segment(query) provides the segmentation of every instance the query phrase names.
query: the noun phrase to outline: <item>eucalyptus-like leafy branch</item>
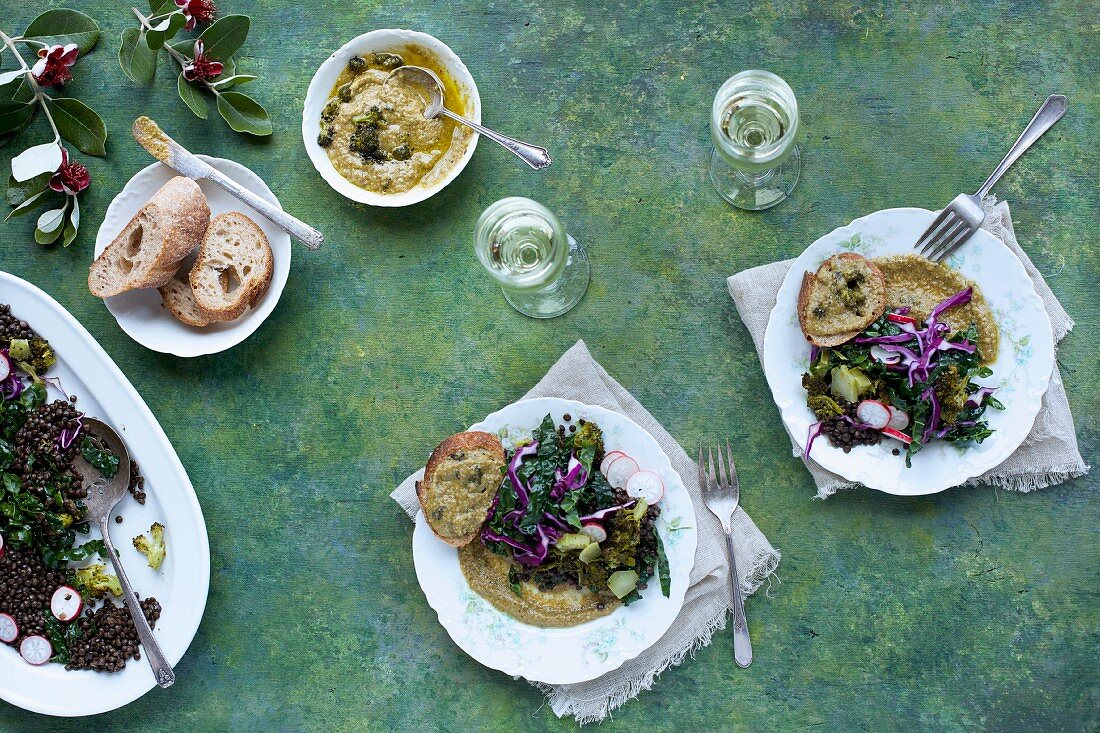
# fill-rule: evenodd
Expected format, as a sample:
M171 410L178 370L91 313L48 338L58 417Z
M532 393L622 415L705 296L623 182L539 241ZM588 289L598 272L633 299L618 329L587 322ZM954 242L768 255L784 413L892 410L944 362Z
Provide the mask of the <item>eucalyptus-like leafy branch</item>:
M7 218L26 215L50 201L62 204L40 214L34 236L37 242L47 245L60 239L66 247L75 239L80 223L79 194L90 185L90 174L83 164L71 159L62 141L67 141L81 152L95 156L105 156L106 128L98 114L76 98L52 96L48 89L59 90L73 78L73 66L96 45L99 34L99 26L85 14L70 9L56 9L45 12L33 21L22 34L13 36L0 28L0 69L13 64L16 68L0 72L0 146L10 144L28 127L38 111L43 111L53 136L52 141L29 147L12 159L6 200L13 208ZM39 59L29 67L22 53L32 51Z
M260 136L272 134L272 123L266 110L257 101L235 88L258 78L251 74L237 74L235 56L246 40L250 22L248 16L231 14L216 19L218 10L211 0L150 0L150 13L146 15L136 7L131 9L140 26L123 31L119 53L119 62L125 74L138 84L150 84L154 78L160 51L164 49L177 71L177 93L190 110L200 118L207 119L209 112L208 98L212 95L218 112L234 131ZM196 37L176 38L179 33L195 30L201 24L207 27Z

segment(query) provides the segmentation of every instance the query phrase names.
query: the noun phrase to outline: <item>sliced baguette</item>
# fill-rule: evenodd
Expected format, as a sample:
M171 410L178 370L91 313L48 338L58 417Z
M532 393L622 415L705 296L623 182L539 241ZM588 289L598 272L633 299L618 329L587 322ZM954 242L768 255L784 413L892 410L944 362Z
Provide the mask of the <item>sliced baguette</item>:
M815 273L805 273L798 298L797 308L801 329L809 342L823 348L835 347L850 340L881 316L886 306L886 288L883 273L873 262L855 253L841 253L826 259ZM857 304L845 302L841 295L850 289L863 300Z
M133 289L159 287L169 282L183 260L204 237L210 218L210 211L204 194L192 179L176 176L157 191L91 265L88 280L89 291L97 297L107 298Z
M167 284L158 289L161 295L163 304L176 318L188 325L199 327L204 327L214 322L197 305L189 280L189 268L181 267Z
M471 431L457 434L446 439L433 451L426 466L423 480L416 483L417 496L429 526L440 539L454 547L461 547L477 537L501 481L501 469L506 461L502 444L496 436L485 432Z
M256 305L268 289L274 270L274 257L266 235L254 221L240 212L228 212L217 216L212 220L200 247L196 261L189 275L189 282L198 308L212 321L231 321L242 315L248 307Z

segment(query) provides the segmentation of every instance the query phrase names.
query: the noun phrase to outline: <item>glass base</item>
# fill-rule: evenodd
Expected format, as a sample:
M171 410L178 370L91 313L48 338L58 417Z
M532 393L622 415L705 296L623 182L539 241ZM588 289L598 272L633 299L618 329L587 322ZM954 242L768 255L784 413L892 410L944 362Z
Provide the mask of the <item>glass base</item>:
M800 150L795 146L789 156L782 164L759 175L746 174L732 167L716 150L712 150L709 171L710 180L718 192L723 198L736 207L747 210L760 210L772 207L788 198L798 180L800 172Z
M570 234L568 235L569 251L568 258L560 276L555 282L545 288L532 290L511 290L502 288L505 299L515 309L526 316L543 319L556 317L567 312L577 305L583 297L589 284L590 276L590 264L585 251Z

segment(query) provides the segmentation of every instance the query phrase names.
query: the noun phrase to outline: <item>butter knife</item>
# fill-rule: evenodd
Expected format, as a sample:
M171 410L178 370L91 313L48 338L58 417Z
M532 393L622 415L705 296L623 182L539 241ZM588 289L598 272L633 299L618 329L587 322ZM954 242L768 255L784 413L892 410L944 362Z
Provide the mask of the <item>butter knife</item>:
M196 180L207 179L248 205L312 250L318 249L323 244L323 234L237 183L188 151L163 132L153 119L143 116L133 122L132 131L135 138L150 154L182 175Z

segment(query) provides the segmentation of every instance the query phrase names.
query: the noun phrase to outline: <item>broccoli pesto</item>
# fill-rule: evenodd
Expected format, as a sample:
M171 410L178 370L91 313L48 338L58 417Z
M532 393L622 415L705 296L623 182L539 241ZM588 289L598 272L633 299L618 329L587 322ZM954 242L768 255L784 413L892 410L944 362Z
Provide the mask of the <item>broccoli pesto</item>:
M317 143L323 148L337 171L352 184L377 193L401 193L422 183L430 183L444 176L461 158L471 138L470 132L444 117L426 119L423 113L428 101L423 90L400 75L388 77L393 70L409 64L430 68L443 80L449 104L461 110L465 105L463 96L438 59L424 50L406 46L397 52L375 52L352 57L338 78L320 116Z

